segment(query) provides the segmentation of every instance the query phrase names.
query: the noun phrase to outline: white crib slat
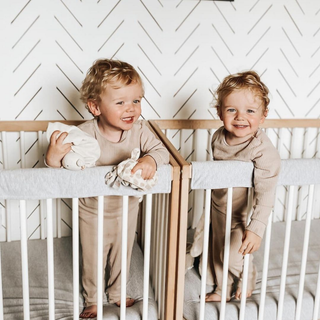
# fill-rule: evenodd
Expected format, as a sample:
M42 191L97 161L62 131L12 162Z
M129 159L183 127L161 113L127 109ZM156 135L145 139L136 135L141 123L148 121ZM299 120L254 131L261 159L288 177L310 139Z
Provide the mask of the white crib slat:
M20 212L21 234L21 253L22 271L23 293L23 304L24 316L24 320L29 320L30 318L29 292L29 286L28 265L28 261L27 238L27 226L26 205L26 201L24 200L20 200Z
M277 145L277 149L281 157L282 142L283 130L284 129L280 128L278 130L278 137L279 137Z
M25 149L24 151L25 141L25 135L24 131L20 131L20 152L21 162L20 164L21 168L26 168Z
M44 202L43 200L39 200L40 212L40 235L41 239L45 239L45 225L44 221L45 219ZM42 131L38 131L38 135L37 133L38 139L38 156L40 164L40 167L42 167L44 163L43 162L43 135Z
M61 238L62 234L62 221L61 208L61 204L62 200L61 199L57 199L56 201L57 209L56 224L57 222L57 234L58 238Z
M239 320L244 320L246 304L246 298L248 279L249 261L250 255L246 254L244 258L244 266L242 276L242 286L241 291L242 289L240 311L240 315ZM247 226L250 222L252 213L253 197L253 190L252 188L248 188L247 214Z
M226 223L225 236L225 247L224 251L223 272L223 282L221 302L220 315L219 319L225 320L226 306L227 284L228 276L229 263L230 243L231 228L232 208L232 200L233 190L232 188L228 188L227 209Z
M271 240L272 220L272 213L271 213L268 220L268 224L266 229L265 242L265 247L263 265L263 269L261 287L260 299L259 310L259 316L258 320L263 320L264 318L265 299L266 297L267 280L268 272L269 259L270 245Z
M2 142L2 147L3 163L3 169L7 169L8 167L8 154L7 137L7 132L3 131L1 132Z
M11 234L11 216L9 208L9 201L5 200L4 200L6 219L6 240L7 242L11 242L12 237ZM3 148L2 152L3 156L3 169L8 169L8 150L7 139L7 135L5 131L3 131L2 134L2 144Z
M319 309L320 303L320 260L319 262L319 266L318 275L316 291L315 300L313 316L313 320L317 320L318 318Z
M103 238L104 216L104 197L99 195L98 200L98 227L97 225L98 230L97 235L98 233L98 240L97 238L98 243L97 248L92 248L98 250L97 265L97 318L98 320L102 320L103 318L103 282L104 284L103 277L104 272L103 267Z
M40 206L40 237L43 241L44 240L46 235L45 234L45 212L44 201L46 200L39 200Z
M73 319L77 319L79 315L79 215L78 211L79 207L79 203L77 198L73 198L72 201L72 236L73 258Z
M286 280L286 276L288 260L289 251L290 239L291 227L293 208L294 195L295 187L290 185L289 192L288 207L286 221L286 229L284 247L283 259L281 276L280 291L278 306L278 309L277 320L281 320L282 319L283 307L285 290Z
M128 220L128 209L129 197L127 196L123 196L123 207L122 228L122 235L121 256L121 297L120 318L121 320L125 320L126 318L126 291L127 269L127 242Z
M141 233L140 240L141 241L140 245L142 250L144 250L144 243L145 235L143 231L145 228L145 202L146 201L142 201L141 205L141 209L139 213L140 214L141 212L140 221L141 228L140 233ZM144 198L142 199L144 200Z
M48 286L49 308L49 320L54 320L55 318L55 309L54 282L54 258L53 235L53 222L52 215L53 217L52 206L52 199L47 199L47 219L46 217L47 223L47 251L48 273Z
M150 254L150 250L151 228L152 198L152 194L148 194L146 197L146 201L145 222L145 234L144 255L144 276L143 297L143 318L144 320L148 319L148 302L149 290L148 292L149 286L149 272Z
M2 269L1 262L2 258L1 249L1 244L0 246L0 319L2 320L4 319L3 312L3 294L2 277Z
M304 241L303 248L301 267L299 286L299 290L297 303L296 314L296 320L300 320L302 303L304 286L306 268L307 260L308 247L310 234L310 230L312 215L312 208L314 189L314 185L310 185L309 188L309 195L308 200L307 215L305 227Z
M318 129L317 132L317 136L316 149L315 158L320 158L320 129Z
M204 227L203 246L202 259L201 286L200 307L200 316L199 320L204 320L205 312L206 285L207 271L207 270L209 239L210 215L211 203L211 191L212 190L208 189L205 192L205 218Z
M11 242L12 237L11 234L11 216L9 208L9 202L8 200L4 200L5 209L6 219L6 240L7 242Z

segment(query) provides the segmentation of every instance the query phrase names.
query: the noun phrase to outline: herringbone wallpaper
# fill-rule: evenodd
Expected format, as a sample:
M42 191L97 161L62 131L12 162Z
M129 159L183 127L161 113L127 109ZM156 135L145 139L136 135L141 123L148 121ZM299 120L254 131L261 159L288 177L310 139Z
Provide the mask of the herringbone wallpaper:
M92 118L79 99L79 89L86 72L94 60L101 58L112 58L124 60L136 67L143 79L146 91L142 116L146 119L166 118L185 119L210 119L216 117L215 110L211 107L212 93L223 78L228 74L249 69L256 70L271 90L271 100L269 118L320 118L320 2L316 0L237 0L233 1L161 0L0 0L0 86L2 94L0 120L68 120L87 119ZM12 161L12 167L20 167L18 158ZM30 159L30 166L37 166L37 160Z
M270 117L275 118L307 117L311 118L320 117L319 89L320 77L320 1L313 0L237 0L233 2L182 0L53 0L49 1L31 0L19 0L9 1L1 0L0 5L1 76L0 81L2 93L1 120L64 119L76 119L91 118L79 99L79 88L87 70L95 59L106 57L126 60L135 66L143 77L146 93L143 109L143 118L211 118L216 116L210 106L212 92L225 75L247 69L255 69L270 88L272 97Z

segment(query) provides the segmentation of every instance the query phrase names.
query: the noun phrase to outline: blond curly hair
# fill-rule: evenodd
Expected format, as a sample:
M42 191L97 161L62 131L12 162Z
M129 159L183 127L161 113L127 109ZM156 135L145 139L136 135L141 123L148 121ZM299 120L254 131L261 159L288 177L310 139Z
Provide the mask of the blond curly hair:
M132 83L137 83L141 85L143 91L144 91L143 84L142 80L140 76L133 66L128 63L118 60L100 59L96 60L88 71L80 89L80 99L85 103L86 107L89 111L91 113L87 103L90 101L94 101L97 103L101 103L101 98L100 96L106 88L107 84L117 88L128 85Z
M261 99L264 108L263 113L268 113L268 106L270 102L269 96L269 90L267 86L262 82L259 75L254 71L247 71L244 72L233 74L226 77L218 87L215 93L215 97L214 106L217 110L218 115L221 116L221 108L223 104L224 99L235 90L244 89L250 90L252 92Z

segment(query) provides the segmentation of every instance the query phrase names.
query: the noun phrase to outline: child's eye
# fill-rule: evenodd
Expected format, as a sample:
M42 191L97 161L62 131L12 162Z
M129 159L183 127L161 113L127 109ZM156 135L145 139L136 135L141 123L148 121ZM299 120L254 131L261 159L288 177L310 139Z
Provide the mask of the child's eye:
M232 113L236 111L234 108L228 108L227 111L228 112Z
M120 101L115 104L119 105L123 105L125 103L122 101Z
M136 99L138 100L134 100L133 103L135 104L139 104L140 102L140 100Z
M250 113L255 113L255 111L251 109L248 109L247 112Z

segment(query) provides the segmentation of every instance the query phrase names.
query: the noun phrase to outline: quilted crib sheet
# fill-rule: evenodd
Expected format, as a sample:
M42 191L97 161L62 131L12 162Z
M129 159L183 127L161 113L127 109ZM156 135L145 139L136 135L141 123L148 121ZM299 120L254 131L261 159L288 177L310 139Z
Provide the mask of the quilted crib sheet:
M1 246L2 277L3 285L3 293L4 315L4 320L19 320L23 319L23 303L20 247L20 241L6 243L2 241ZM66 238L54 239L54 251L55 301L55 319L66 320L73 320L73 289L72 266L72 237L64 237ZM46 249L47 244L45 240L28 240L30 300L30 319L44 320L49 319L48 310L47 260ZM141 320L143 311L143 255L141 250L136 242L133 248L132 258L130 268L130 275L127 285L127 294L138 300L132 307L126 309L126 319L135 320ZM108 304L105 300L103 313L105 319L111 320L120 318L120 309L112 304ZM157 305L154 299L154 295L153 290L149 286L149 319L157 319ZM79 312L83 307L82 295L80 293L79 306Z
M305 225L305 221L293 221L292 224L288 266L287 270L286 289L283 311L283 320L291 320L295 318L296 303L298 295L301 263L304 234ZM285 228L285 222L272 223L272 230L271 243L268 273L268 283L266 297L264 319L273 320L277 320L277 306L279 297ZM313 315L314 299L316 288L320 257L320 219L312 220L308 254L308 259L305 280L301 319L306 320L311 320ZM200 307L200 292L201 282L198 270L194 267L186 272L185 281L184 317L188 320L198 320ZM258 252L254 253L254 262L258 271L257 283L256 288L251 297L247 299L245 319L256 320L258 316L263 263L264 245L264 240ZM240 310L240 301L232 300L226 304L226 320L235 320L239 318ZM220 304L215 302L211 302L205 304L205 319L218 320ZM214 288L207 285L207 292L211 292ZM320 320L320 311L318 317Z

